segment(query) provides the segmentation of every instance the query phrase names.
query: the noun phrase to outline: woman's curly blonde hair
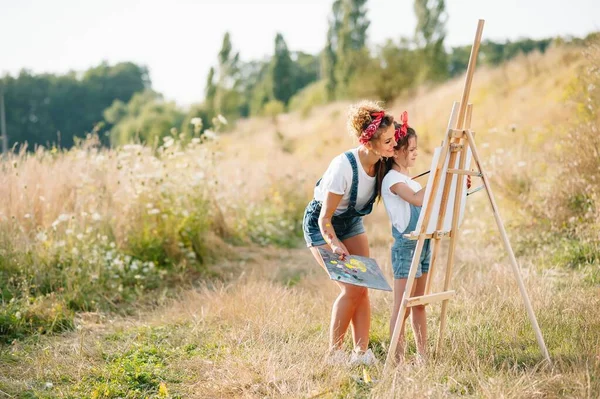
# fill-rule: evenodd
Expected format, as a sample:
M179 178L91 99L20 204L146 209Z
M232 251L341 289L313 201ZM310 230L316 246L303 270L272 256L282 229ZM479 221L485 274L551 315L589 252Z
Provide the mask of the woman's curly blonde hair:
M385 110L380 104L380 103L368 100L364 100L350 106L348 111L347 126L348 132L353 136L359 138L364 131L374 119L371 115L378 112L385 111ZM376 133L373 135L372 139L377 139L393 122L393 116L386 113L382 120Z

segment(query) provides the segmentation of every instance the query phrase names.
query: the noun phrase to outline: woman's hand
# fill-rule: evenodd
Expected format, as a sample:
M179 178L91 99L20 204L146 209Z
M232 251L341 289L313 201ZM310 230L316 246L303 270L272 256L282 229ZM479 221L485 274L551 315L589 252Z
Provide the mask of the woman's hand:
M342 242L338 241L338 245L333 244L331 247L332 252L338 255L339 255L339 259L343 261L344 259L345 261L346 257L350 255L349 252L345 246Z

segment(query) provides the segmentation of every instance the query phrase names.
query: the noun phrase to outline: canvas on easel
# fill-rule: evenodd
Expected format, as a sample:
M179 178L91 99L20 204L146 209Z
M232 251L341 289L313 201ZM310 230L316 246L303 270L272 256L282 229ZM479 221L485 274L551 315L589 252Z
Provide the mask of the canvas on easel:
M442 348L448 302L456 293L449 289L460 224L464 213L466 196L466 175L480 177L492 208L493 214L506 251L510 259L512 268L541 352L549 364L550 358L520 273L520 269L509 241L493 195L489 180L483 168L475 143L474 134L471 130L472 106L468 101L477 56L482 34L484 21L479 19L475 40L471 52L461 102L455 102L451 112L447 131L440 149L436 151L425 194L423 206L415 231L404 236L417 241L405 289L391 339L385 365L385 371L396 362L396 351L400 332L405 321L403 316L409 307L433 303L442 302L439 332L435 353L439 355ZM420 258L426 239L432 239L432 255L424 295L411 298L411 295ZM450 239L449 243L443 288L441 292L431 293L431 279L434 273L442 239ZM469 166L472 158L479 171L470 171Z

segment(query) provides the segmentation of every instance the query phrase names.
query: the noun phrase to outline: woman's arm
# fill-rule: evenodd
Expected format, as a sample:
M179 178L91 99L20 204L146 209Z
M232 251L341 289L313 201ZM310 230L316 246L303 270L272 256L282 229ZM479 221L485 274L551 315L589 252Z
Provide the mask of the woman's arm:
M331 219L343 196L341 195L328 192L326 197L322 205L318 221L321 233L333 252L339 255L342 260L349 254L344 244L339 240L331 223Z

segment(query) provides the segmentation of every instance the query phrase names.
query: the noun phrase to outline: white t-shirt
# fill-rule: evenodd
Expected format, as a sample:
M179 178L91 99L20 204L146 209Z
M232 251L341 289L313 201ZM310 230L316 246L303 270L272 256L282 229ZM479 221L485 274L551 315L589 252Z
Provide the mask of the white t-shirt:
M343 196L334 214L338 215L347 210L350 200L353 174L351 165L346 155L342 153L332 160L321 181L314 189L314 198L319 201L324 201L328 192ZM360 210L364 208L373 195L376 187L376 178L368 175L362 166L358 154L358 148L350 150L354 156L357 164L358 176L358 189L355 209Z
M389 189L397 183L406 183L415 193L422 189L421 185L417 182L411 179L410 177L392 169L387 173L382 182L382 198L387 212L393 226L401 233L405 231L410 221L411 212L410 211L410 204L399 196L394 193Z

